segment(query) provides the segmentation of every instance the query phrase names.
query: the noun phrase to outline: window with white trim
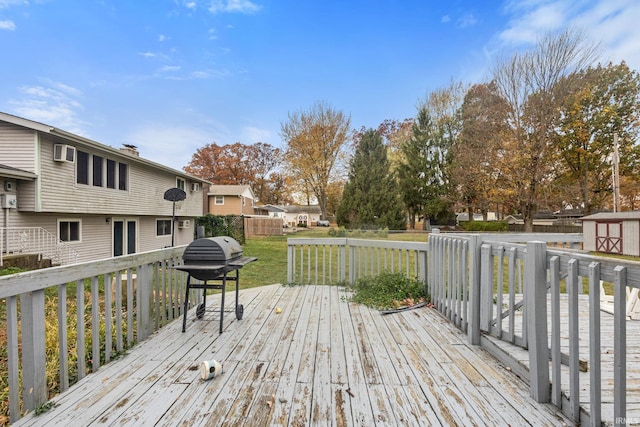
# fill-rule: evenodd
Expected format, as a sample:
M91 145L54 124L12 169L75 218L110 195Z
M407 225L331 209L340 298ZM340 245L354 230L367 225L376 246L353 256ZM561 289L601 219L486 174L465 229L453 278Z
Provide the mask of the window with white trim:
M81 241L81 220L58 220L58 236L59 240L66 242L77 242Z
M224 196L217 195L216 197L215 195L215 204L218 205L223 205L224 203Z
M184 179L180 178L176 178L176 187L180 189L185 190L186 186L186 183Z
M162 236L171 235L171 219L156 219L156 224L157 236Z

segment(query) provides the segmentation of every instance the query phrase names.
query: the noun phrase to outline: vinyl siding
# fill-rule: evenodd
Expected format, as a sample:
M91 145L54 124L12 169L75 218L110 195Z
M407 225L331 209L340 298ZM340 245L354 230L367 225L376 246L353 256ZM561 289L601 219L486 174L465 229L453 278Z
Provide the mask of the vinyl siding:
M113 252L113 218L131 219L136 221L136 252L153 250L171 245L171 235L156 236L156 218L172 218L173 203L164 199L165 191L176 186L177 175L186 182L186 200L174 203L176 219L191 219L190 228L175 230L175 245L183 245L192 242L194 233L194 218L202 215L204 191L190 192L191 180L178 172L160 166L156 167L134 156L89 142L63 139L59 136L16 125L0 122L0 163L34 173L39 177L34 181L16 180L18 209L0 209L0 226L19 227L40 227L58 237L58 219L81 220L81 241L68 243L79 255L78 261L87 261L111 257ZM100 156L105 160L114 160L128 165L127 191L106 188L106 178L103 187L76 184L76 163L53 161L54 145L58 143L66 143L83 152Z
M39 173L36 169L36 131L30 130L4 122L0 122L0 163L34 173Z
M78 261L82 262L112 257L113 250L113 219L119 219L132 220L136 221L137 234L136 239L136 252L142 252L164 248L171 245L171 235L163 236L156 236L156 218L162 218L167 219L171 217L126 217L122 216L114 217L106 217L102 215L81 215L40 213L32 214L10 215L10 227L40 227L58 237L58 220L79 220L81 224L81 241L67 243L79 254ZM193 241L194 220L190 217L191 223L190 229L180 229L176 227L175 246L185 245Z
M596 251L596 221L589 221L583 220L583 237L584 235L583 246L584 250L591 251Z
M623 241L623 253L626 255L636 256L640 256L640 221L636 220L631 221L623 221L623 235L622 237Z
M239 215L243 213L242 210L241 201L240 197L236 196L224 196L224 204L220 205L215 204L215 196L211 196L209 199L209 213L216 215Z
M135 162L135 158L125 155L118 157L113 154L77 147L82 151L128 165L128 187L127 191L76 183L76 164L53 161L53 140L43 138L41 151L42 175L41 181L42 199L42 211L114 215L172 215L172 203L164 200L164 191L176 186L176 176L168 172L160 171ZM176 216L198 216L202 214L201 192L187 192L187 197L184 201L176 203Z

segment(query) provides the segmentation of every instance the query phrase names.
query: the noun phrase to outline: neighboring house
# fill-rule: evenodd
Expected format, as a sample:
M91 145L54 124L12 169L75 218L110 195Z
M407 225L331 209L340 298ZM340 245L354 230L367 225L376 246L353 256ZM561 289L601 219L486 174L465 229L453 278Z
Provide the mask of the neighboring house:
M208 213L215 215L255 215L256 199L254 193L249 185L210 185L207 195L207 199Z
M583 248L588 251L593 251L628 255L635 256L640 256L640 211L629 211L616 213L608 212L598 213L582 217L583 234L584 238Z
M6 233L19 227L39 227L65 242L77 252L77 261L87 261L166 247L172 244L173 203L164 199L165 190L177 187L185 190L187 199L175 203L175 227L173 239L175 245L187 244L194 239L194 218L203 215L202 190L207 181L142 158L133 146L117 149L44 124L0 112L0 191L2 204L0 223Z
M315 226L317 222L321 217L321 208L317 205L311 205L307 206L303 205L288 205L284 206L266 205L262 207L268 211L270 217L279 218L283 219L284 224L289 227L304 226Z

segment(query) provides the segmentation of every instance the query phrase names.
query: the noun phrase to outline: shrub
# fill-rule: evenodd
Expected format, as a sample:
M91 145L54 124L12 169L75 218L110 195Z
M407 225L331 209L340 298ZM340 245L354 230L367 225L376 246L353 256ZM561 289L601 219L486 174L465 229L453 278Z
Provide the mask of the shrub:
M377 309L386 309L399 306L404 301L412 299L417 302L421 300L429 300L425 285L422 281L409 278L400 273L393 273L385 271L377 276L361 278L354 284L350 286L354 292L349 300Z
M470 221L466 222L461 222L460 225L466 231L471 231L494 232L504 232L508 231L508 225L506 221Z

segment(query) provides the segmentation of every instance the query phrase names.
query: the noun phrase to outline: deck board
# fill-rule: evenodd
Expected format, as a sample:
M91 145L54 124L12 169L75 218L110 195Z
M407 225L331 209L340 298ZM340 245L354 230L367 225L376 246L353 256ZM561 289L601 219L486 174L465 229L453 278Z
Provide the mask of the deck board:
M38 417L29 414L13 425L20 426L78 425L231 426L315 426L478 425L571 425L552 405L535 403L524 383L481 348L469 345L465 336L435 310L427 307L384 316L366 307L347 302L344 289L336 286L271 286L240 290L240 300L244 307L244 318L238 322L232 312L235 298L227 298L223 334L218 334L218 311L208 310L202 320L196 320L193 312L189 313L186 333L181 333L182 319L178 319L133 348L123 358L110 362L53 400L57 406ZM206 382L200 378L199 363L212 359L220 361L225 372ZM219 308L219 296L207 297L208 308ZM276 315L275 307L283 311Z

